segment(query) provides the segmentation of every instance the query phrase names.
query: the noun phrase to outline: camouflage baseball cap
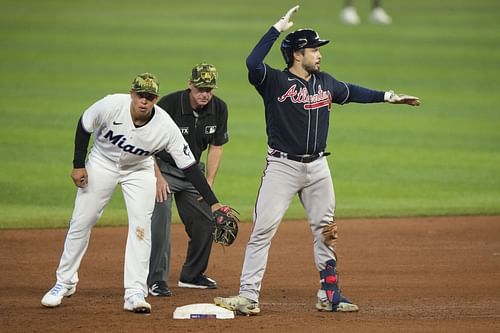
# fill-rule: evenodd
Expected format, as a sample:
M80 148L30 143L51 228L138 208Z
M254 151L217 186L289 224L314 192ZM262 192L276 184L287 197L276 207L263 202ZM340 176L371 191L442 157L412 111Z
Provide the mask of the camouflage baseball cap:
M131 90L135 92L142 92L149 93L154 95L159 96L159 82L157 78L153 74L149 73L140 74L133 80Z
M200 88L217 88L217 70L213 65L205 63L201 63L193 67L191 76L190 80L195 87Z

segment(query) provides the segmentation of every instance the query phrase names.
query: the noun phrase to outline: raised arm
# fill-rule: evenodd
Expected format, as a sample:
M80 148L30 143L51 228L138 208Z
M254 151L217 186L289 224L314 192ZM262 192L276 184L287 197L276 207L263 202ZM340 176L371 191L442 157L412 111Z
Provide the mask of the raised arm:
M251 84L256 85L262 82L265 77L266 71L264 59L267 55L280 34L290 28L294 23L290 21L291 15L298 10L299 6L295 6L288 11L280 20L273 25L259 41L245 61L249 72L249 80Z

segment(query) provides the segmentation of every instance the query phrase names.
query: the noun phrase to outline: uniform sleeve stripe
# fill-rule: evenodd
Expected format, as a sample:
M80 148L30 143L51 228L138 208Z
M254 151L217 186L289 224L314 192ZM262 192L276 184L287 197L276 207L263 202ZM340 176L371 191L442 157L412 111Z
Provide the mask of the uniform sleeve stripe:
M259 83L258 85L261 85L264 81L266 77L267 71L267 67L265 63L264 66L264 73L262 79Z
M340 103L343 104L348 100L348 99L350 95L350 91L348 85L344 82L342 82L345 86L347 90L347 94L345 99Z

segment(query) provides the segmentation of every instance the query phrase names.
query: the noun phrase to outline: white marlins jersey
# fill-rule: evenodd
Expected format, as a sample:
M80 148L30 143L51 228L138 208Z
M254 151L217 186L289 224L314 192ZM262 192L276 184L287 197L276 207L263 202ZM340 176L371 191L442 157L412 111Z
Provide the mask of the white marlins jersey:
M137 165L142 163L153 164L151 156L164 149L173 157L177 165L182 169L194 164L195 160L185 140L176 124L165 111L155 104L155 115L146 125L136 128L132 120L130 112L131 98L130 94L111 94L96 102L85 111L82 117L82 125L87 132L94 133L94 142L91 153L107 159L121 166Z

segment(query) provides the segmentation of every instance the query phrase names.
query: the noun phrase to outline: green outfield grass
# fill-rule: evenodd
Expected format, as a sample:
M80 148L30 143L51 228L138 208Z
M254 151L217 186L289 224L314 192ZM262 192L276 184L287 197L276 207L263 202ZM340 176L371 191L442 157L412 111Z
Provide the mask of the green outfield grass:
M225 147L224 159L215 186L218 197L241 212L244 220L250 219L263 168L266 148L262 100L246 80L245 58L262 34L295 3L288 1L141 1L48 1L22 0L15 2L0 1L0 91L0 228L62 227L66 225L72 211L75 189L70 179L74 130L77 120L85 108L108 93L128 91L130 82L137 73L149 71L159 76L163 93L185 88L191 66L200 61L214 62L220 73L218 94L230 107L230 141ZM391 26L375 26L367 22L368 1L357 1L357 7L365 23L355 27L341 25L338 19L341 1L300 1L301 9L295 17L295 27L313 27L333 42L322 48L322 69L342 80L381 90L392 89L421 97L423 104L420 108L382 104L334 106L328 149L334 154L329 158L335 184L338 217L500 214L500 82L500 2L488 0L383 1L394 22ZM121 193L118 189L98 225L121 225L127 222ZM284 67L277 44L266 60L275 67ZM296 199L287 214L287 218L305 218L303 211Z

